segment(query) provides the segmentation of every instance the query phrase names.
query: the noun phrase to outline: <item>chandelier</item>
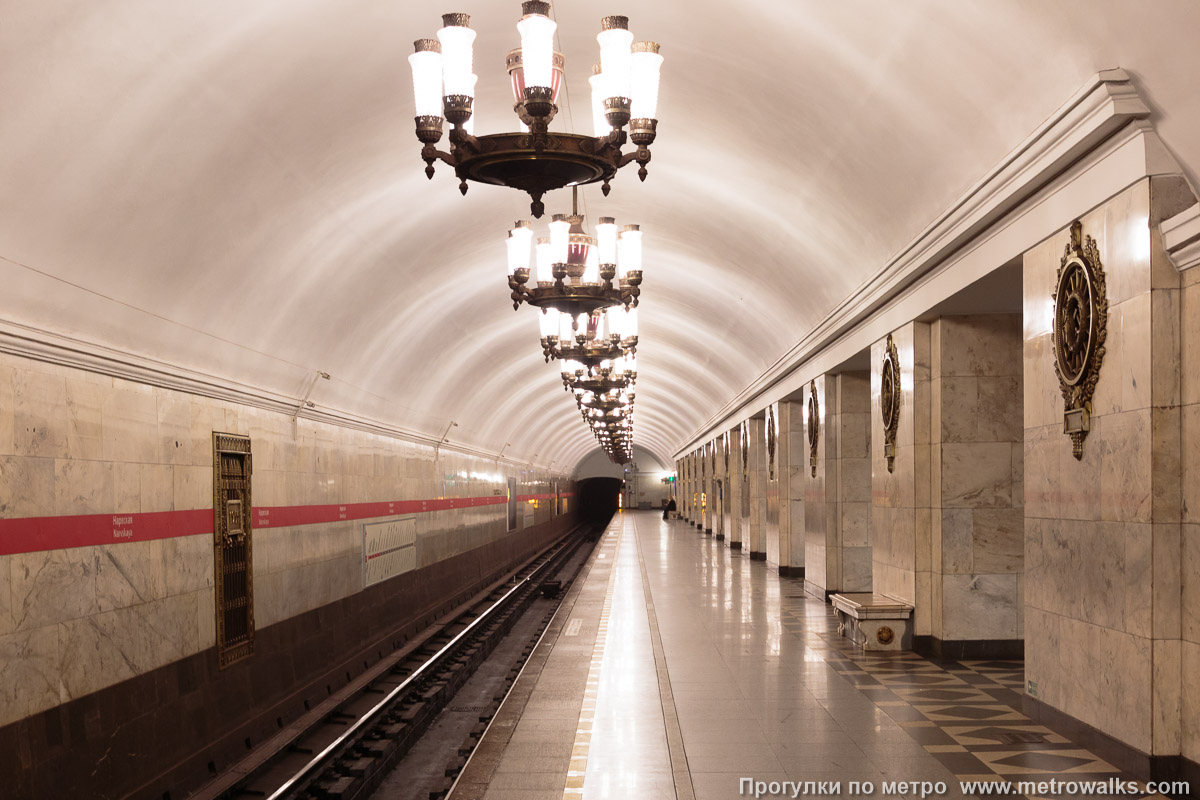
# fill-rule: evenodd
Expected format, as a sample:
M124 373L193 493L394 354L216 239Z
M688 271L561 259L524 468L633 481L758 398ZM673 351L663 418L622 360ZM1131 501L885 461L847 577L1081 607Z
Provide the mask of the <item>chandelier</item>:
M508 282L515 311L523 301L544 310L552 309L570 318L576 327L580 317L614 306L637 307L642 279L642 243L639 225L626 225L619 233L614 218L600 217L595 238L583 228L584 217L578 213L577 189L573 189L573 214L554 214L549 227L549 236L538 238L532 250L533 232L528 222L519 220L509 232L507 242ZM534 287L527 287L531 276L531 252L535 260L536 271Z
M633 409L629 406L623 406L608 410L602 410L598 408L583 409L583 417L591 428L598 442L612 460L618 463L628 463L632 458L632 442L633 428L631 416Z
M604 16L597 39L600 47L600 63L591 78L594 136L548 131L558 109L557 103L564 76L565 57L553 49L557 23L550 18L550 3L532 0L522 3L522 17L517 26L522 47L508 52L506 60L515 102L514 109L522 131L475 136L470 128L477 77L473 71L473 46L476 34L469 26L469 14L445 14L436 39L419 39L409 59L413 74L417 134L428 178L432 178L436 160L453 166L464 195L471 181L515 188L530 194L533 217L543 216L542 194L555 189L601 181L605 196L618 169L637 161L640 178L644 181L657 126L657 99L662 58L655 42L635 42L624 16ZM442 137L444 120L451 123L449 154L435 147ZM623 152L627 139L637 148Z
M622 390L632 387L637 375L636 356L622 356L611 361L607 360L591 366L571 359L562 361L561 374L565 389L578 395L585 391L600 393L614 389Z
M638 338L637 308L611 307L598 312L573 318L552 308L544 308L539 318L541 341L544 358L548 363L551 359L570 360L590 366L636 353Z
M582 416L603 448L612 460L620 464L628 463L632 458L632 413L636 393L634 387L637 375L636 358L632 354L591 366L571 360L562 361L562 375L565 388L572 392Z
M528 288L533 233L528 222L518 222L507 236L508 281L515 310L523 301L540 308L539 329L544 360L558 359L564 388L573 394L577 405L600 445L614 462L624 464L632 459L632 407L637 369L637 308L642 278L641 230L632 224L619 233L614 219L601 217L595 238L583 228L583 216L578 213L578 189L573 187L573 214L553 216L549 236L536 240L537 281L534 288Z

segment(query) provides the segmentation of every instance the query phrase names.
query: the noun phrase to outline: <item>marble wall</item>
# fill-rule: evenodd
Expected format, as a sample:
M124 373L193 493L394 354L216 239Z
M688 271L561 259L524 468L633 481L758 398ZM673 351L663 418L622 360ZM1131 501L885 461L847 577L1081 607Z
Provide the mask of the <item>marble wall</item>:
M836 375L837 390L833 408L836 413L837 520L839 542L841 549L841 589L845 591L872 591L871 509L872 505L872 470L870 452L872 417L870 374L863 372L847 372Z
M269 412L0 354L0 519L52 518L70 534L72 517L212 509L212 431L250 435L254 454L253 501L255 508L346 504L446 497L476 497L504 494L508 476L517 477L522 495L550 493L550 475L518 472L489 461L380 436L288 417ZM116 542L49 550L11 541L0 557L0 726L215 646L212 535L200 534L143 541ZM363 519L255 530L253 535L255 620L259 629L362 590L363 581ZM416 514L418 567L506 537L505 504ZM553 501L529 501L517 520L539 524L554 517Z
M939 317L931 326L932 473L932 636L943 641L986 640L1020 640L1023 635L1023 549L1024 543L1022 381L1022 318L1018 313Z
M1182 652L1195 653L1196 617L1182 618L1180 598L1188 592L1180 568L1196 573L1194 529L1181 536L1181 517L1194 521L1181 500L1181 474L1188 480L1187 458L1195 451L1194 417L1181 423L1181 281L1162 251L1156 222L1179 210L1179 181L1143 180L1081 217L1084 234L1095 238L1107 277L1108 311L1106 353L1092 404L1091 429L1078 462L1063 427L1063 404L1053 366L1051 294L1069 233L1067 227L1024 255L1024 393L1026 669L1030 695L1144 752L1169 755L1180 753L1184 726L1191 730L1191 758L1196 757L1196 665L1182 666Z
M901 398L893 469L889 471L884 452L884 431L880 412L881 366L887 339L876 342L871 349L871 382L870 447L872 492L871 529L873 590L914 605L914 635L927 636L932 632L931 599L932 573L931 557L930 426L930 325L922 322L912 322L892 332L901 368Z
M763 534L765 545L766 559L769 564L776 567L780 565L781 546L780 541L780 500L781 466L779 442L780 438L780 420L779 403L769 406L770 417L774 424L768 424L764 420L763 431Z
M1182 514L1180 563L1181 583L1181 753L1193 762L1200 763L1200 269L1193 268L1182 274L1182 325L1181 416Z
M836 456L838 448L837 415L831 411L836 409L837 384L835 375L821 375L812 381L809 391L805 391L806 403L815 396L818 412L815 427L818 437L815 468L811 461L811 452L807 438L796 454L804 496L805 587L808 592L822 599L830 592L840 591L841 555L838 539L838 522L837 518L838 474ZM806 417L806 427L813 425L813 420Z
M872 504L870 446L872 416L870 375L864 371L817 376L815 382L820 414L816 475L806 482L806 589L823 598L827 592L872 592L871 508Z
M805 565L805 481L808 476L808 449L805 434L805 405L800 400L784 401L778 403L779 425L778 445L779 509L780 574L798 577L803 576Z

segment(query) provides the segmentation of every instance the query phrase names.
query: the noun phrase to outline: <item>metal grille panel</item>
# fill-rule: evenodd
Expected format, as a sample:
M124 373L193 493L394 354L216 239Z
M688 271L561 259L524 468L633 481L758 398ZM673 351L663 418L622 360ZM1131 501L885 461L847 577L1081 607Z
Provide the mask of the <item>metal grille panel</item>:
M250 439L242 436L213 432L214 549L217 641L219 665L222 669L252 654L254 633L252 557L251 482L252 465Z

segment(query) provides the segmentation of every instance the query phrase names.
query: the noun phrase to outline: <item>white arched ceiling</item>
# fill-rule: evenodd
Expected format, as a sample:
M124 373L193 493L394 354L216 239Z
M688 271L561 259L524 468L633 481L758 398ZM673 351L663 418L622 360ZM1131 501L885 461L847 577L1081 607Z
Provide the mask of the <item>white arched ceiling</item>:
M312 390L317 403L439 436L453 419L452 440L567 469L596 446L552 368L541 361L533 311L510 309L505 285L503 237L512 220L527 217L527 198L513 191L475 185L464 199L445 165L427 183L413 132L408 54L411 40L434 34L442 11L467 11L477 29L478 131L513 128L503 54L517 43L518 2L447 1L445 8L396 0L211 0L205 3L117 0L103 4L44 0L6 6L0 31L0 316L298 397L318 369L334 376ZM980 4L956 0L723 3L562 0L556 9L568 70L569 101L555 125L590 132L587 85L600 16L627 12L636 36L662 42L664 63L660 133L646 184L622 173L606 201L593 186L583 191L587 211L643 224L647 241L635 441L664 463L695 428L774 361L1096 72L1116 65L1128 70L1151 105L1161 135L1184 165L1200 165L1200 102L1194 89L1200 9L1194 2L1035 1ZM548 213L566 209L568 195L550 195Z

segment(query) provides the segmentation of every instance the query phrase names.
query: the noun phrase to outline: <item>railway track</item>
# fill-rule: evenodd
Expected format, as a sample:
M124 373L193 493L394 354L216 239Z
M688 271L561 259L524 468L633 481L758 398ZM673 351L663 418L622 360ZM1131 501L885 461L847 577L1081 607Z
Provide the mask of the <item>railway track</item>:
M374 676L316 719L276 739L269 751L249 758L192 797L217 800L247 800L251 798L314 800L355 800L366 797L417 742L440 713L538 596L555 596L572 580L585 559L571 557L593 543L603 527L584 523L516 572L510 580L428 635L419 646L374 669ZM449 754L450 761L431 798L446 792L503 698L503 693L496 696L491 710L480 713L478 722L457 752ZM536 634L506 677L506 693L532 649ZM548 607L536 630L539 636L558 604Z

